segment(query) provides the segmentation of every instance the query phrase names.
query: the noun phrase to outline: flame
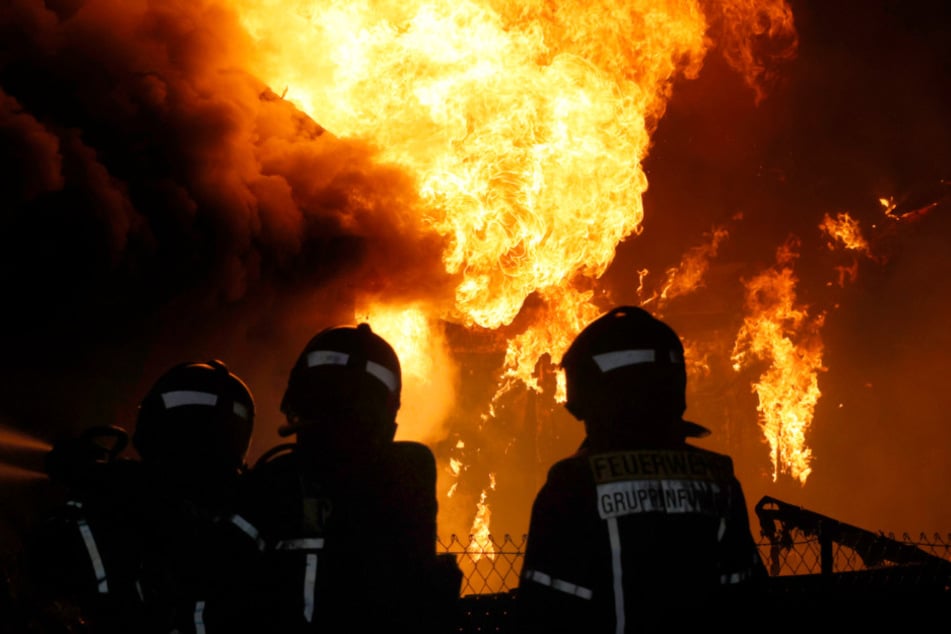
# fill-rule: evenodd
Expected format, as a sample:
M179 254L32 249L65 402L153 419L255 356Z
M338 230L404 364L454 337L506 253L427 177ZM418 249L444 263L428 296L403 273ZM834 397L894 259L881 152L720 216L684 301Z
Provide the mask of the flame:
M458 479L466 467L465 463L459 458L450 455L447 470L454 480L447 492L447 497L451 498L454 494L459 484ZM464 448L464 442L460 440L457 443L455 449L460 450Z
M785 53L796 36L785 0L734 0L717 4L686 0L600 0L551 3L480 0L231 0L257 48L249 69L334 135L368 140L380 149L380 156L414 174L425 208L423 221L447 243L442 257L446 272L458 278L451 304L429 307L429 327L436 319L470 328L497 330L523 317L528 297L539 298L541 307L509 337L495 400L518 385L541 393L538 369L541 359L558 361L574 336L603 310L597 306L611 300L596 293L596 283L614 259L618 243L640 233L644 214L642 196L649 185L642 164L677 79L697 77L715 32L722 38L721 51L761 98L766 68L753 49L769 39L786 40ZM426 345L420 314L408 329L379 326L385 332ZM396 345L411 371L416 358L411 345ZM559 373L552 398L564 402L564 379ZM478 508L487 526L489 514L483 497Z
M804 485L811 472L812 452L805 442L817 401L821 395L818 385L818 373L825 369L822 362L824 349L819 333L824 322L824 314L810 316L808 308L797 304L795 289L797 281L791 265L797 256L798 241L792 239L777 250L777 265L745 282L747 315L734 343L732 358L736 370L761 360L769 366L751 386L757 395L760 425L770 449L774 481L785 472Z
M490 528L491 510L487 500L487 493L484 488L481 493L471 534L470 542L467 546L467 551L470 555L473 563L477 562L484 556L494 561L496 555L492 544ZM495 474L490 472L490 489L494 490L496 485Z
M838 247L854 253L860 254L872 259L878 259L872 255L869 242L864 236L858 222L847 213L841 212L833 218L827 213L818 227L832 240L826 244L831 251ZM837 283L841 288L845 286L846 281L853 282L858 278L858 260L854 258L850 266L839 265L834 268L838 274Z
M880 197L879 202L882 207L884 212L887 217L894 219L896 218L893 214L897 208L897 204L893 196L889 196L887 197Z
M679 265L666 271L666 279L660 291L655 293L643 301L641 305L646 305L656 300L661 303L682 295L689 294L704 285L704 278L709 268L710 260L716 256L719 246L730 235L725 228L717 227L710 234L708 243L699 245L688 251ZM641 275L641 279L638 287L639 293L643 288L643 279L648 274L645 270Z
M496 401L505 393L520 384L539 393L543 391L537 373L538 360L547 354L556 362L560 360L576 334L588 323L603 312L593 304L591 291L580 292L568 287L559 294L546 296L545 308L539 310L525 330L509 339L504 362L504 370L500 378L500 386L492 401ZM565 402L564 376L559 372L557 389L554 398L557 402Z
M820 227L836 244L840 244L845 249L867 253L869 249L869 244L862 234L858 221L853 218L847 213L841 212L834 218L825 213ZM834 248L834 244L828 244L830 249Z
M443 255L447 272L461 274L454 301L444 316L465 325L494 329L512 322L529 294L538 292L565 303L562 293L579 274L594 279L605 272L620 241L639 231L644 215L641 197L648 185L641 164L649 149L651 132L664 112L674 78L697 76L709 45L708 23L698 2L583 2L558 4L449 2L274 2L266 0L234 0L244 24L261 48L254 70L335 135L368 138L381 147L384 158L407 167L418 176L419 190L431 204L428 223L451 242ZM788 10L783 2L736 2L728 14L733 61L755 73L738 42L769 29L789 30ZM506 366L524 379L524 365L536 362L542 346L515 344ZM529 359L513 358L521 352L535 356Z
M539 290L554 294L579 274L598 278L612 261L617 243L638 230L643 218L641 196L648 184L640 163L648 151L650 129L663 112L671 78L697 66L705 50L703 15L698 11L644 11L612 5L564 4L552 16L541 7L513 7L496 11L469 1L434 3L291 3L278 12L263 2L237 2L249 31L275 53L258 70L272 85L288 87L286 95L336 135L370 138L382 148L382 156L418 174L420 192L431 203L429 224L450 241L443 259L448 272L462 275L448 316L466 325L493 329L512 322L528 295Z
M355 320L368 322L374 330L392 345L400 360L403 382L399 419L398 436L419 440L437 439L441 436L443 423L452 407L455 377L448 348L440 328L431 316L433 310L420 305L394 307L377 304L369 308L355 311Z

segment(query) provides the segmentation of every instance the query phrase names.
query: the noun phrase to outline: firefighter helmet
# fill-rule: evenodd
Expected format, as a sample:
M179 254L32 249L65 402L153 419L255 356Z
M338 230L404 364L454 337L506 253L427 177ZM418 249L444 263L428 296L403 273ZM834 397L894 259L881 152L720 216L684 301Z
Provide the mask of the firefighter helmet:
M289 423L278 432L285 437L316 420L330 418L349 418L388 427L393 423L400 405L401 383L401 368L397 354L387 341L372 331L368 323L361 323L356 326L336 326L321 331L310 340L301 353L291 371L286 390L281 403L281 411L287 416Z
M599 408L620 406L624 411L641 413L649 420L672 420L686 436L701 437L709 434L709 429L681 418L686 406L686 374L683 345L679 337L671 327L642 308L631 306L619 306L605 313L585 327L569 347L560 364L565 372L567 397L565 406L577 419L586 420Z
M141 402L132 441L136 450L144 461L176 464L184 468L200 468L230 470L242 468L249 446L254 424L255 406L252 394L246 383L236 375L219 359L205 362L185 362L170 368L157 380Z

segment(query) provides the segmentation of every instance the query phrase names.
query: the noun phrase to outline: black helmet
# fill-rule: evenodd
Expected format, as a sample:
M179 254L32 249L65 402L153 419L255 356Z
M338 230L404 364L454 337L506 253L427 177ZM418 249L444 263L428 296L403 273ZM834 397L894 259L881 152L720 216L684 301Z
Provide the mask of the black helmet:
M172 367L157 380L140 404L133 440L134 446L144 461L168 463L185 469L232 470L243 466L253 430L255 412L254 401L248 386L220 360L205 362L187 362Z
M686 436L701 437L710 434L707 428L681 419L686 407L686 373L682 343L674 330L645 310L635 306L621 306L613 309L593 321L577 336L564 355L560 365L565 370L567 394L566 407L577 419L587 420L595 409L608 405L630 412L638 412L653 420L672 420Z
M354 326L338 326L326 329L314 336L303 349L291 371L287 387L281 403L281 410L291 422L280 429L279 433L284 436L295 433L310 421L326 417L357 417L379 422L383 428L393 423L400 405L401 383L401 367L395 351L383 338L373 332L367 322Z

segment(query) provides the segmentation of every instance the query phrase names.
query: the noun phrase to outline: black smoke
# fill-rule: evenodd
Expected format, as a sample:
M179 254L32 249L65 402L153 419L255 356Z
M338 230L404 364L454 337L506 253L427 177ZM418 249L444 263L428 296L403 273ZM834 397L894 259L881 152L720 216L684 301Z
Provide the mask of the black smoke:
M66 3L14 0L0 10L0 280L5 326L0 334L2 377L0 396L5 417L42 437L57 429L83 427L98 422L126 422L139 396L162 369L185 358L221 357L240 374L268 386L289 368L294 353L318 328L347 318L357 297L434 297L451 287L440 275L441 239L421 224L415 184L406 172L377 160L377 149L363 142L336 138L244 70L252 45L233 13L220 2L127 2L94 0Z

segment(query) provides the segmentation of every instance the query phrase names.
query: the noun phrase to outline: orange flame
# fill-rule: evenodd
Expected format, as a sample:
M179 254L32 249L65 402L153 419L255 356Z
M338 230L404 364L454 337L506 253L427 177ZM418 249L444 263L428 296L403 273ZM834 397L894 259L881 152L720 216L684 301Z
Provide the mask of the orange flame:
M404 306L399 309L377 305L364 311L357 310L356 320L369 322L375 331L390 342L399 357L403 376L402 403L399 412L398 436L420 440L435 440L441 437L442 426L454 402L454 372L448 349L439 326L429 317L431 310L418 306Z
M261 46L256 72L336 135L370 138L383 149L383 156L418 174L420 191L431 203L430 225L451 241L443 257L447 271L462 274L453 303L444 316L464 324L492 328L511 323L528 295L537 291L556 297L579 274L596 279L606 270L620 241L639 230L643 215L641 196L648 186L641 164L649 149L651 131L662 116L675 78L696 76L709 45L706 17L697 2L644 3L611 1L546 4L481 5L475 2L281 2L279 7L266 0L234 0L245 25ZM761 73L740 43L769 31L792 29L785 2L736 2L720 9L731 29L722 29L735 63L751 74Z
M447 497L452 497L459 483L458 480L462 473L466 467L465 463L459 458L450 455L447 468L447 472L451 475L454 480L447 491ZM464 442L460 440L456 444L455 449L461 450L465 447Z
M853 219L848 213L840 212L833 219L829 214L825 214L819 228L832 240L827 245L830 251L838 247L855 253L859 253L871 259L876 259L871 253L870 246L863 234L857 220ZM858 260L854 258L850 266L836 266L835 270L839 273L837 282L840 287L844 286L846 281L854 282L858 274Z
M668 301L678 296L689 294L704 285L704 278L709 268L709 261L716 256L719 246L729 235L726 229L721 227L713 230L708 243L699 245L688 251L679 265L666 271L666 280L659 292L654 294L643 301L643 305L649 304L655 300L659 303ZM639 290L643 289L643 276L647 276L645 271L642 277Z
M886 216L887 217L895 219L893 213L897 208L897 204L895 201L894 197L888 196L890 197L880 197L879 202L883 209Z
M467 551L471 556L473 563L477 562L484 556L494 561L496 555L492 547L490 528L491 511L487 501L487 492L483 488L477 508L477 512L472 531L470 542L467 547ZM489 488L494 490L496 485L494 474L489 474L490 480Z
M431 319L490 330L511 325L530 295L541 299L545 306L508 341L497 397L520 384L541 392L535 367L547 355L556 362L577 332L600 312L593 282L605 274L621 241L640 232L644 214L642 196L648 186L642 163L650 147L650 135L663 115L676 79L697 77L715 31L722 38L721 51L760 96L766 69L753 49L772 39L783 42L782 51L789 52L796 36L785 0L737 0L707 4L696 0L611 0L501 3L490 0L230 0L258 48L250 69L334 135L368 140L380 148L382 159L404 167L417 178L419 194L427 204L425 222L448 243L442 257L447 272L459 278L451 305L429 307ZM563 376L558 378L555 401L564 401ZM407 371L415 358L407 355Z
M462 275L447 317L466 325L493 329L512 322L527 295L540 290L555 295L578 274L598 278L613 260L616 244L638 230L643 217L641 196L648 184L640 163L649 150L649 132L663 112L674 76L697 71L706 47L704 15L694 6L676 13L677 4L648 11L620 3L561 3L554 12L543 6L484 7L472 2L405 2L289 3L276 10L266 3L238 0L244 22L271 55L261 57L259 72L335 135L370 138L382 148L383 158L405 166L418 175L420 192L431 204L429 224L451 242L443 257L448 272Z
M846 249L867 253L869 248L869 244L862 234L858 221L854 219L847 213L842 212L837 214L833 219L829 214L825 214L819 227L833 240L835 244L839 244ZM834 244L829 244L829 249L833 248Z
M824 314L811 317L807 307L797 306L795 290L797 281L791 265L797 256L797 240L791 240L778 249L776 266L745 282L747 315L735 341L732 358L736 370L760 360L769 365L752 386L758 398L760 426L770 447L774 482L781 473L787 473L804 485L811 472L812 453L805 441L816 404L821 394L818 385L818 373L822 370L823 346L819 333L824 322Z

